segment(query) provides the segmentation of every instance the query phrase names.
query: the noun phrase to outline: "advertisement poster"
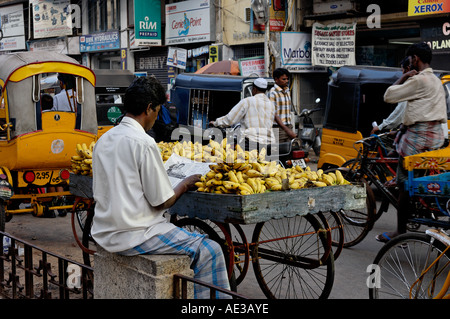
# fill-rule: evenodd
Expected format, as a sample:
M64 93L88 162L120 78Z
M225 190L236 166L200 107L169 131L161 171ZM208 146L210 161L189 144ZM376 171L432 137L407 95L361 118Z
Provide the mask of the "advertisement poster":
M0 51L8 51L21 50L25 50L26 48L25 37L23 36L14 36L12 37L4 37L4 38L0 40Z
M185 69L186 67L187 54L187 50L185 49L174 47L169 47L167 61L167 66L171 66L176 67L181 69Z
M269 10L270 18L269 23L270 31L276 32L280 32L284 30L285 26L286 18L286 13L284 9L274 10L274 6L270 4ZM250 28L250 32L257 33L265 33L265 24L258 24L252 10Z
M429 1L419 0L409 0L408 5L408 16L414 16L434 14L449 13L450 11L450 1L446 0L433 0Z
M88 52L108 50L120 49L120 39L118 31L113 31L107 32L98 33L90 35L86 35L80 36L80 52Z
M303 32L281 32L281 40L280 44L281 50L281 67L288 69L291 73L314 72L321 72L326 70L326 68L319 66L313 66L311 59L312 54L311 41L311 34Z
M0 8L0 23L2 32L4 37L8 37L21 35L25 35L24 27L24 23L23 8L22 4L17 5L5 7Z
M211 0L193 0L189 1L186 1L174 3L166 5L166 45L176 44L191 43L210 41L214 41L215 37L215 20L211 20L211 16L214 17L214 9L211 5Z
M34 35L34 39L41 38L63 36L72 34L72 16L69 8L70 4L70 0L29 0L32 7L32 12Z
M355 52L356 23L351 24L335 23L327 25L323 25L318 23L314 23L312 31L312 65L340 67L346 65L356 65Z
M144 46L161 45L161 1L157 0L134 0L134 15L135 37L135 45L140 46Z
M265 75L265 63L264 56L260 56L256 57L239 59L239 63L240 73L243 76L253 76L264 77Z

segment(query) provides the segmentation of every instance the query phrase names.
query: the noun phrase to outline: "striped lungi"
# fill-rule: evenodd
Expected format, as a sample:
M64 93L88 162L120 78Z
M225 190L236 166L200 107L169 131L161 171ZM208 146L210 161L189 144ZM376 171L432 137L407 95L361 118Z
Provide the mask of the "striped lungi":
M155 236L143 243L131 249L125 251L119 252L119 254L129 256L141 254L173 254L188 255L191 260L191 267L194 271L194 278L220 287L226 289L230 289L224 256L220 245L216 242L197 232L190 232L182 228L177 227L166 233ZM206 299L210 298L210 292L209 288L199 285L194 285L194 297L197 299ZM220 293L216 293L216 298L231 298L230 296Z

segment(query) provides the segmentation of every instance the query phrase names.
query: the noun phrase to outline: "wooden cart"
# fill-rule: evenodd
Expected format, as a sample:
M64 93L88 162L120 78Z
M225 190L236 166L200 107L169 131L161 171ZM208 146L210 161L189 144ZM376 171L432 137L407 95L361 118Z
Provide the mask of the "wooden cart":
M335 252L332 248L332 232L338 232L342 238L342 224L337 213L341 209L348 210L365 208L366 188L360 185L340 185L335 186L263 193L243 196L239 195L190 192L182 196L170 210L176 225L204 233L221 244L226 255L232 288L241 283L246 274L251 260L258 284L268 298L327 298L333 285ZM242 225L254 225L251 242L249 242ZM327 221L331 218L335 219L331 225L341 225L332 230ZM341 246L336 248L340 252Z

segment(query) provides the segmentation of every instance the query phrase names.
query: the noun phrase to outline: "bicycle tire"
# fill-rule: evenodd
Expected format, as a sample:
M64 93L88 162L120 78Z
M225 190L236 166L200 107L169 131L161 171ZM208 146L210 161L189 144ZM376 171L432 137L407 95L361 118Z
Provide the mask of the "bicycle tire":
M334 258L333 253L327 245L326 234L320 230L324 228L315 217L309 214L308 215L262 222L257 224L253 233L252 242L254 246L252 259L254 271L257 281L266 297L272 299L323 299L329 297L334 281ZM326 260L321 259L325 256L325 250L329 251ZM293 238L289 236L302 234L304 235ZM282 240L272 240L277 238L285 238Z
M376 202L374 193L366 180L362 177L358 176L352 171L342 167L341 169L337 168L333 168L326 171L324 173L332 172L338 169L342 172L343 177L347 180L352 183L364 184L366 187L366 208L361 210L351 210L347 211L341 210L338 213L342 221L344 232L344 240L343 247L348 248L356 245L364 239L373 227L374 223L374 218L376 211Z
M372 299L396 298L409 299L409 290L420 274L422 270L434 260L446 247L444 244L437 240L430 242L431 237L423 233L405 233L394 238L384 245L377 254L372 264L377 265L378 276L378 286L373 283L369 290L369 298ZM413 286L420 289L414 291L414 298L430 298L439 292L439 288L445 280L450 269L450 254L448 251L434 271L427 273L423 279L422 284ZM427 251L431 247L429 262L426 262ZM431 290L425 288L430 284L435 288ZM442 264L444 264L444 268L438 269Z

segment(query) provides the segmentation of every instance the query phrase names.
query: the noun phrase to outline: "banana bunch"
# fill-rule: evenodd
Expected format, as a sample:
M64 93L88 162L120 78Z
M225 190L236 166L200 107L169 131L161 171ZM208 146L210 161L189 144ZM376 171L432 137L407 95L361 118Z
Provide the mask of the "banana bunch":
M285 169L275 161L270 162L236 163L233 164L221 163L210 165L211 170L201 178L201 181L196 183L197 191L222 194L233 194L246 195L259 193L263 193L267 191L279 191L291 189L297 189L338 185L351 184L344 179L340 171L336 171L336 173L324 173L323 170L313 171L308 166L304 169L298 166Z
M92 154L95 143L96 142L92 141L88 148L85 143L78 143L76 146L77 155L71 157L72 172L76 174L92 176Z
M235 194L246 195L260 193L264 193L266 190L264 176L253 168L252 164L243 162L245 163L233 163L235 164L219 163L210 165L210 171L201 177L201 181L196 183L197 191L222 194Z
M162 142L158 142L158 147L159 147L161 151L161 155L164 162L168 160L172 154L175 147L175 146L180 143L178 141L172 142L166 142L160 141Z
M225 162L231 164L237 162L248 162L265 161L266 150L264 147L258 155L257 150L250 151L244 151L240 145L233 146L227 143L227 138L224 138L220 143L211 139L207 145L203 145L198 142L192 143L191 141L175 142L159 142L158 145L161 150L163 161L165 161L174 153L178 155L198 162L215 163Z

